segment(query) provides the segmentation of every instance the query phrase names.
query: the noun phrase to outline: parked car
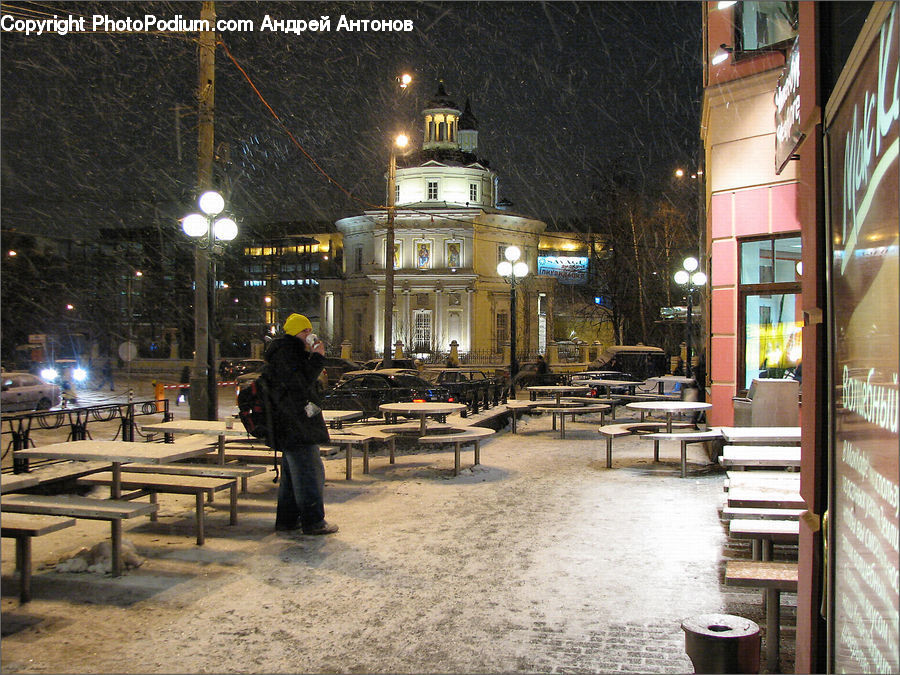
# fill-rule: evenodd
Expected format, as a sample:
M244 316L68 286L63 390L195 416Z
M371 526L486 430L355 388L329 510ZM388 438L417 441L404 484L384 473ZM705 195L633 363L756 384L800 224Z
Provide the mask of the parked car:
M361 370L360 364L350 360L337 357L333 357L325 356L325 366L324 370L326 374L328 387L334 386L346 373Z
M564 384L567 378L561 373L546 372L542 374L538 373L538 362L526 362L519 364L519 371L515 378L515 385L517 389L522 389L531 386Z
M417 366L414 359L394 358L392 360L391 368L400 368L417 370ZM364 370L379 370L384 369L383 359L379 358L369 360L362 364L361 369Z
M327 409L350 410L361 410L365 417L379 417L383 415L377 406L384 403L421 401L426 402L447 402L451 396L445 388L439 387L415 375L403 373L392 373L388 371L370 371L348 377L323 394L323 406Z
M44 410L60 404L60 387L55 384L48 383L36 375L25 371L14 371L10 372L3 372L0 381L0 408L5 412L28 410Z
M642 381L652 377L668 374L670 364L669 359L661 348L641 345L633 346L620 346L606 348L595 361L590 364L590 370L607 370L618 371L630 375L633 379Z
M261 373L265 365L265 361L261 359L240 359L233 362L230 369L230 373L227 379L232 379L236 380L241 376L249 374L257 376Z
M469 367L435 369L426 371L426 375L431 382L448 390L452 401L466 404L472 413L477 413L481 406L487 407L498 403L506 386L506 382L479 368Z

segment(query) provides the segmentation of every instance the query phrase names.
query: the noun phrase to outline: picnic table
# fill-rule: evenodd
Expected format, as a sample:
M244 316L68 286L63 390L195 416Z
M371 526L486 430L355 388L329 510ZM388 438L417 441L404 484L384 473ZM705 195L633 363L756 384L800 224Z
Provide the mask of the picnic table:
M555 396L555 402L556 406L560 406L561 395L568 393L584 393L590 390L590 386L584 385L537 385L526 387L531 396L531 400L535 400L536 394L540 393L551 394Z
M157 432L169 434L178 433L203 434L217 437L218 457L218 464L225 464L225 437L238 438L246 438L248 434L241 424L236 425L230 420L177 420L147 424L142 424L140 427L143 432Z
M663 375L665 376L660 376L648 378L647 382L656 382L658 386L658 393L663 394L666 383L676 384L680 384L683 388L692 385L696 384L696 380L690 377L671 375Z
M628 403L626 407L633 409L639 410L643 413L647 411L662 412L666 415L666 433L672 433L672 418L674 414L679 413L704 410L711 408L713 404L702 402L676 401L644 401Z
M788 445L799 444L801 439L801 428L797 425L787 427L717 427L721 432L727 444L755 444L778 445Z
M389 403L380 405L378 409L387 415L404 415L416 417L420 418L419 436L426 436L426 419L430 416L443 416L457 412L466 408L466 404L452 403L430 402L409 402L407 403Z
M112 441L78 440L15 451L13 456L34 459L60 459L110 462L112 466L112 481L110 487L110 498L117 501L122 496L121 469L122 464L130 462L155 463L168 463L197 456L204 453L205 449L181 448L172 444ZM112 572L115 577L121 575L122 567L121 547L122 543L122 524L120 518L112 518L111 523L112 553ZM13 503L17 510L26 506ZM7 507L11 502L6 502L3 507Z

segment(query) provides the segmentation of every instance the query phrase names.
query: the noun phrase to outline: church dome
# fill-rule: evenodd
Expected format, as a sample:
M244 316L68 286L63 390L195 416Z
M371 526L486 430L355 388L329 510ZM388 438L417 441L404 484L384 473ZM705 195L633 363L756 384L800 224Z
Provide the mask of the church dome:
M429 99L426 102L426 109L456 109L456 104L445 91L444 85L442 80L440 79L436 93Z
M458 130L477 130L478 126L477 120L472 112L469 98L467 97L464 111L460 117L458 123Z

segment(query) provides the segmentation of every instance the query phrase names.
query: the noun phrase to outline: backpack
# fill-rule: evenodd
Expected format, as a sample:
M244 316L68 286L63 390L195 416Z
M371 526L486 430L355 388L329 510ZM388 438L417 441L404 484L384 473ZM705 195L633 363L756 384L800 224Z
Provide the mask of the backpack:
M269 386L265 372L242 388L237 397L238 415L247 433L252 436L261 440L277 453L274 462L275 478L277 482L278 475L277 451L274 444L273 425Z

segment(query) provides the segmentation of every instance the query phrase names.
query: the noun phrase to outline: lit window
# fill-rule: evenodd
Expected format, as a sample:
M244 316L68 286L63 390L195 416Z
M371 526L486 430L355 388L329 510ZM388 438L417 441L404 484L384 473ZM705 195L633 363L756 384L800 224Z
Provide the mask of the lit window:
M798 17L798 3L793 1L783 2L760 2L744 1L735 6L735 43L736 52L753 52L771 48L792 39L797 35Z

